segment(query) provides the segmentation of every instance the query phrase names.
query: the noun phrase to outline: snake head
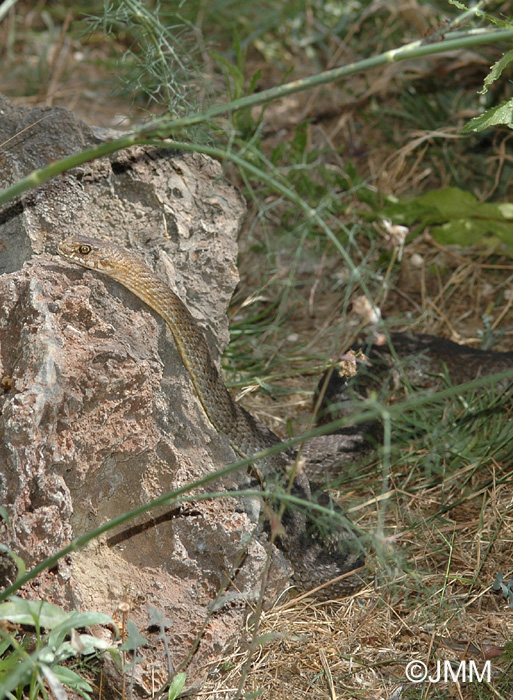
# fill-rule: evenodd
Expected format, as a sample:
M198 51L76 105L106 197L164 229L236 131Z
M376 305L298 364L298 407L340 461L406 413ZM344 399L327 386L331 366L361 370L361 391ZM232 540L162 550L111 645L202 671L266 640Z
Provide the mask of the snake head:
M58 244L58 251L61 257L90 269L98 270L107 274L112 274L118 264L118 254L119 248L109 242L80 235L70 237Z

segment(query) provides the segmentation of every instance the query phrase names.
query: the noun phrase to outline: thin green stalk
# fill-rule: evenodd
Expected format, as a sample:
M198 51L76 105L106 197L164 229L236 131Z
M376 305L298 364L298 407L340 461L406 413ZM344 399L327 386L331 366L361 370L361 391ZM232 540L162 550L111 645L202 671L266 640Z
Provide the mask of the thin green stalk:
M332 423L314 428L307 433L277 444L258 454L245 458L207 475L196 481L160 496L112 519L87 533L76 538L65 547L38 564L13 584L0 592L0 602L14 593L44 570L53 567L63 557L78 550L94 539L108 531L160 506L183 503L192 500L203 500L207 498L237 496L252 496L278 498L291 504L305 507L305 502L289 494L264 491L245 491L198 494L189 496L183 495L249 465L256 461L300 445L308 439L324 435L349 424L357 424L379 418L385 409L391 416L405 411L411 406L417 407L446 399L463 392L485 386L491 382L511 378L513 374L511 369L491 376L479 378L458 386L448 388L435 394L428 394L407 399L387 409L377 408L363 411L355 416L347 416ZM333 515L332 511L312 502L307 504L308 508L324 514Z
M34 170L28 175L12 185L0 192L0 206L25 191L41 184L60 174L85 163L111 154L134 145L143 145L149 142L150 138L141 136L140 132L134 132L113 140L106 141L99 146L91 148L75 153L53 162L43 168Z
M342 243L320 215L317 210L313 208L290 187L286 182L282 182L271 163L267 163L268 167L274 172L276 176L271 175L233 152L227 153L222 149L205 145L193 144L167 140L160 143L177 150L200 152L211 157L231 161L243 172L248 171L284 196L302 210L306 217L314 221L339 252L348 267L358 280L364 293L368 299L372 299L370 292L348 252ZM340 227L345 228L341 222Z
M19 0L4 0L0 8L0 22L5 17L10 10L18 1Z
M72 540L68 545L38 564L24 575L19 578L10 586L0 592L0 602L12 595L44 570L52 568L63 557L80 549L94 539L114 528L120 526L133 519L160 506L185 503L192 500L196 501L220 497L240 497L245 496L270 497L284 499L293 504L304 506L304 501L295 497L285 494L277 494L265 491L245 491L198 494L189 496L183 495L249 465L254 462L290 448L304 441L308 437L328 433L332 426L323 426L305 435L275 445L258 454L245 458L218 470L180 488L162 495L114 518L94 529ZM329 513L326 509L312 502L313 509ZM348 419L343 419L334 425L344 422Z
M399 48L391 50L370 58L326 71L310 77L294 81L243 97L221 105L214 106L202 112L178 119L163 118L146 125L130 134L104 143L97 147L73 154L37 170L0 192L0 205L27 190L43 183L55 176L84 163L134 145L144 145L151 139L164 139L184 128L207 122L217 117L262 104L302 91L345 78L355 73L364 72L383 65L434 54L444 51L455 50L513 39L513 29L489 30L472 30L456 38L434 43L426 43L422 40L416 41Z
M382 464L381 495L383 497L389 490L389 486L391 470L391 453L392 439L391 430L392 426L391 419L391 414L387 409L382 412L383 437ZM380 542L385 542L385 517L387 505L387 499L383 498L378 502L379 509L378 512L378 520L376 530Z
M342 79L358 72L364 72L383 65L425 56L447 51L453 50L513 39L513 29L493 30L477 30L469 31L455 39L447 39L441 42L425 43L424 39L409 43L403 47L392 49L376 56L354 63L328 70L307 78L297 80L237 99L225 104L212 107L201 113L176 120L171 124L149 125L152 134L164 138L174 129L185 127L207 121L221 115L252 107L302 91Z

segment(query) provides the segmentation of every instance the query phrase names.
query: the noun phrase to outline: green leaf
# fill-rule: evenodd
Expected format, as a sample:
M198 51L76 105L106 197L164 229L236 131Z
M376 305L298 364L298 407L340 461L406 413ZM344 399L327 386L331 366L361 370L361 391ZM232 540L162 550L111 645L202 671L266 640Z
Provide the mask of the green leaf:
M489 73L486 77L484 81L484 85L483 89L478 94L484 94L488 91L488 87L496 80L500 77L503 71L513 60L513 50L512 50L504 54L502 58L493 65Z
M171 621L165 617L162 611L150 604L148 604L148 610L149 614L148 627L155 626L159 627L162 632L165 628L171 626Z
M135 651L138 647L147 645L147 641L139 632L138 628L132 621L128 621L127 626L127 638L125 642L121 645L120 649L130 651Z
M0 649L2 656L0 659L0 681L8 675L17 665L20 659L19 654L14 651L4 656L6 649L2 644L2 649Z
M498 572L498 573L494 582L492 585L492 590L497 591L499 591L503 582L503 576L502 572Z
M466 216L473 211L478 200L472 193L455 188L449 188L442 190L438 190L432 191L418 198L417 201L425 210L431 210L435 219L441 221L451 218L461 218Z
M123 669L123 658L119 648L111 647L107 649L107 652L110 656L116 668L121 672Z
M0 620L7 620L16 624L22 624L47 628L51 629L64 622L68 614L56 606L44 601L27 600L17 597L13 597L7 602L0 604Z
M421 232L426 226L431 226L431 233L436 240L444 244L458 244L462 246L477 244L492 245L500 243L509 249L513 249L513 205L509 203L480 202L472 193L456 188L448 188L441 190L435 190L414 199L401 201L391 200L389 205L385 208L385 214L395 222L411 226L416 223L420 224L417 233Z
M227 79L227 85L231 99L239 99L244 96L244 75L238 65L236 65L229 61L220 54L213 52L212 53L213 58L219 63L227 78L231 78L231 82Z
M513 99L510 99L478 116L470 120L462 129L462 133L478 132L499 124L504 124L510 128L513 128Z
M2 662L2 655L8 650L11 645L11 639L10 635L6 632L0 632L0 634L4 637L0 639L0 666Z
M113 624L111 619L108 615L98 612L86 612L82 613L75 611L68 613L44 601L32 601L14 597L9 601L0 605L0 618L15 623L33 626L37 628L44 628L52 630L44 640L45 644L38 651L38 660L47 664L52 664L77 655L76 645L63 640L69 633L78 628L99 624ZM91 653L98 649L104 650L109 648L109 644L90 635L79 635L78 638L83 654Z
M17 580L24 576L26 572L26 567L25 563L22 558L18 556L15 552L4 545L0 543L0 551L4 551L15 562L17 569L16 580ZM0 516L9 523L9 517L5 508L0 506ZM5 513L1 511L5 511Z
M48 638L48 644L57 646L72 629L95 625L104 625L113 624L112 619L106 614L98 612L87 612L81 613L77 611L73 611L70 613L66 613L66 617L61 623L54 627Z
M78 639L78 646L81 647L81 636L76 634L76 628L98 624L110 624L110 617L102 613L80 613L73 611L63 623L57 626L51 631L46 640L48 649L55 653L56 660L60 661L77 655L77 641ZM69 643L64 641L66 636L71 633L72 639ZM73 640L73 634L77 638ZM84 649L81 653L87 653ZM102 648L98 646L95 648Z
M81 646L81 650L77 652L76 643L74 646L70 641L63 642L59 648L59 660L75 656L79 653L84 656L90 655L91 654L98 650L103 651L110 651L112 647L108 641L100 639L91 635L84 634L78 635L78 639Z
M68 700L66 692L60 680L55 673L53 669L48 666L44 664L40 664L40 670L49 686L55 699L58 700Z
M0 698L4 698L8 693L26 685L30 682L31 677L35 670L36 664L32 658L27 658L16 666L14 670L7 674L0 684Z
M87 681L70 668L58 665L53 668L55 675L61 683L77 691L82 691L88 693L94 691Z
M449 4L450 4L461 10L466 10L468 9L466 5L463 3L459 2L456 0L449 0Z
M178 696L182 690L185 684L187 676L186 672L180 672L175 675L169 689L168 694L168 700L175 700Z

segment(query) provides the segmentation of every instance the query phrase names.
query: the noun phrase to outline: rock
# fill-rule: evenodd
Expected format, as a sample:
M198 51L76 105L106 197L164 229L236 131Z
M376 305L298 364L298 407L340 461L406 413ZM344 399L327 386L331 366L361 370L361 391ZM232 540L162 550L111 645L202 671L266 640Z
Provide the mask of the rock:
M98 274L67 264L54 255L57 242L74 233L108 238L143 251L204 326L214 357L218 358L228 338L226 309L236 282L236 233L245 208L239 193L223 179L220 165L206 157L138 147L84 166L35 189L0 211L1 272L0 283L0 377L4 393L0 399L0 502L7 505L11 523L0 523L0 540L23 558L29 568L67 544L70 540L151 499L203 477L236 459L227 442L209 423L163 320L117 283ZM67 607L115 613L122 607L148 641L135 671L137 693L141 696L167 680L170 662L175 670L187 659L188 686L199 684L230 638L243 627L247 604L258 596L267 556L267 543L251 536L254 528L235 497L201 501L153 511L99 538L26 588L25 595L44 597ZM3 151L2 188L51 160L100 142L100 135L65 109L37 109L26 112L0 98L0 140L9 146ZM269 596L275 595L288 582L290 567L276 550ZM197 489L195 493L238 488L236 475ZM166 633L170 660L161 636L150 623L155 611L168 621ZM4 555L0 572L0 585L6 586L15 576L10 558ZM202 638L193 654L197 634Z

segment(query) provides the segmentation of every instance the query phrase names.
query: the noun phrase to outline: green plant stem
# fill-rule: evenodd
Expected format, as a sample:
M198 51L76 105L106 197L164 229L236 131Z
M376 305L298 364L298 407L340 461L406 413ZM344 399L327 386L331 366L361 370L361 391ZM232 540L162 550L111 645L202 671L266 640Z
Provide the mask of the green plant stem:
M146 125L130 134L104 143L99 146L73 154L37 170L0 192L0 205L27 190L43 183L55 176L91 160L108 155L130 146L147 144L149 140L157 138L163 139L187 127L211 121L217 117L266 103L302 91L339 80L353 74L370 70L379 66L447 51L510 40L513 38L513 29L490 30L472 30L455 38L433 43L426 43L422 40L413 42L403 47L391 50L370 58L326 71L310 77L294 81L243 97L224 104L212 107L202 112L178 119L163 118Z
M17 0L4 0L0 8L0 21L4 20L3 19L14 5L19 1Z
M212 157L227 160L232 162L243 171L248 171L263 181L291 201L322 229L327 238L331 241L353 273L357 275L357 269L352 259L344 246L319 214L317 210L313 208L286 183L281 181L277 174L273 175L231 151L227 152L222 149L209 146L167 140L162 142L151 141L151 143L161 143L172 149L199 152ZM360 277L359 281L366 296L371 300L371 295L365 284ZM268 168L272 169L272 164L267 163Z
M390 50L376 56L354 63L328 70L307 78L297 80L237 99L222 105L215 106L202 113L179 119L168 125L164 123L159 125L149 127L156 136L165 137L174 129L189 126L212 119L218 116L243 109L252 107L302 91L314 88L327 83L331 83L359 72L364 72L383 65L434 54L444 51L454 50L506 40L513 39L513 29L491 30L471 30L456 38L433 43L425 43L425 39L416 41L399 48Z
M209 474L194 482L187 484L173 491L166 493L147 503L143 504L112 519L92 530L72 540L68 545L38 564L24 575L19 578L10 586L0 592L0 602L17 591L44 570L52 568L61 558L82 548L89 542L107 532L145 513L162 506L177 505L190 501L197 501L217 497L266 496L282 498L294 503L304 505L303 501L287 494L279 494L263 491L245 491L198 494L188 496L184 494L225 476L237 470L250 465L256 460L260 460L301 443L308 437L312 437L326 433L334 427L327 425L312 431L305 436L301 436L273 446L261 453L245 458ZM313 503L311 507L329 513L331 512ZM343 423L347 423L347 418L336 422L336 427Z
M307 433L275 445L261 453L243 459L207 475L196 481L160 496L112 519L87 533L74 539L65 547L38 564L9 587L0 592L0 602L16 592L45 569L51 568L63 557L78 550L94 539L108 531L160 506L209 499L216 497L229 497L252 496L278 498L291 504L305 507L305 502L289 494L264 491L252 491L222 492L185 496L187 492L205 485L268 456L300 445L308 439L324 435L349 424L354 425L381 417L385 411L390 416L402 414L411 407L419 407L423 405L431 405L436 401L442 401L458 394L485 386L494 381L513 378L513 370L507 370L497 374L481 378L432 394L427 393L423 396L412 397L387 408L376 407L371 410L364 410L356 416L349 416L325 425L313 429ZM333 515L332 511L310 501L306 506L320 513Z

